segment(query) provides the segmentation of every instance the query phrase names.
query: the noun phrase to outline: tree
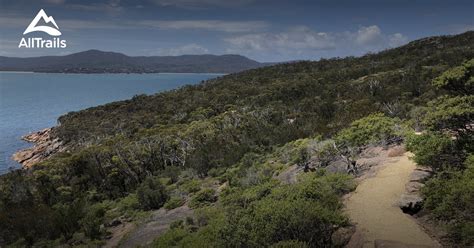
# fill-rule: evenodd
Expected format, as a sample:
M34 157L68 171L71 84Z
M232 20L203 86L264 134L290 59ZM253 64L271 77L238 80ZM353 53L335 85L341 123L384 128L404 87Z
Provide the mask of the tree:
M431 130L441 130L449 132L454 132L454 135L461 136L468 135L472 135L474 127L472 126L474 118L474 95L467 96L443 96L429 103L427 112L423 121L424 125Z
M464 95L468 95L473 94L474 90L474 59L470 59L472 60L467 61L460 66L455 67L445 72L440 76L433 80L433 85L438 88L446 90L452 93Z

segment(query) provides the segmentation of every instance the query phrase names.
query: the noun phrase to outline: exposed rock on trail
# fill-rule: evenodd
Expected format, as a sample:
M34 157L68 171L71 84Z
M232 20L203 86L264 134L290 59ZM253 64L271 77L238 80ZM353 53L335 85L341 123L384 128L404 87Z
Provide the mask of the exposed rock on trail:
M426 178L432 175L432 171L427 168L422 168L418 167L411 173L410 177L409 182L406 183L405 188L406 192L402 194L398 205L402 210L405 213L412 215L417 213L421 210L422 206L423 199L420 195L420 189L424 186L424 182Z

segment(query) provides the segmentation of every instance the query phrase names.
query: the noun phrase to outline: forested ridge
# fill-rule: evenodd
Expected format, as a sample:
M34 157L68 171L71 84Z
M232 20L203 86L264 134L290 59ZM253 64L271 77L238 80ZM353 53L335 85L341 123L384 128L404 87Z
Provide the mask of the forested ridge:
M474 31L458 35L424 38L401 47L359 57L338 58L280 64L227 75L191 86L149 96L141 95L125 100L66 114L60 117L52 135L61 140L68 149L26 170L15 171L0 177L0 243L22 245L99 245L107 235L106 226L112 219L123 216L138 220L150 210L164 207L170 209L186 204L196 210L196 217L177 223L153 244L158 247L180 246L249 247L275 246L280 247L324 247L339 246L330 237L337 229L351 225L342 212L339 197L353 189L354 185L350 175L354 170L352 162L363 147L372 144L389 144L408 140L408 148L414 152L418 163L432 167L439 173L449 171L448 176L436 178L426 189L427 205L440 221L453 218L459 221L448 226L452 238L467 246L472 245L472 199L464 199L462 208L447 215L430 202L446 198L445 208L453 208L451 194L469 195L474 189L466 186L463 192L444 192L444 196L428 190L443 187L447 180L469 180L472 176L472 135L470 126L473 119L472 84ZM311 158L316 158L318 170L304 174L297 184L283 185L273 178L294 163L304 167ZM348 173L327 173L323 168L340 156L348 160ZM445 152L451 156L437 164L437 155L428 151ZM446 141L446 133L459 137L453 145ZM412 136L413 130L425 131L427 136ZM228 186L218 192L214 184ZM454 114L457 125L450 125Z
M253 68L264 66L266 63L261 63L242 56L229 54L227 55L205 55L157 56L130 56L120 53L94 50L85 51L62 56L45 56L25 58L11 57L0 56L0 70L5 71L27 71L57 73L160 73L164 72L185 73L222 73L237 72Z

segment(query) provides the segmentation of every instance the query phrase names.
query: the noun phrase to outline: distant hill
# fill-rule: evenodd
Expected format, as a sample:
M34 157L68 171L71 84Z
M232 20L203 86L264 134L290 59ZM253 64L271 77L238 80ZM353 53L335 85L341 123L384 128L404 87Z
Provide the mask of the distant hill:
M64 56L49 56L22 58L8 57L0 56L0 70L5 71L25 71L44 72L67 73L155 73L159 72L194 73L231 73L260 67L266 65L239 55L193 55L171 56L138 56L134 57L125 55L120 53L99 51L100 50L89 50L82 52L76 53Z

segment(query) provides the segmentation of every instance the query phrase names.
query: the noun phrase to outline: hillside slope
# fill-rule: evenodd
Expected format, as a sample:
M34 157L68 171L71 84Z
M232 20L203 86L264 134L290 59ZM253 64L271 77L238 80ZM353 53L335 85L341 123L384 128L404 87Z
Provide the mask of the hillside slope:
M365 145L400 143L407 128L418 125L428 102L444 94L445 89L431 85L432 80L447 70L474 57L474 31L458 35L433 37L415 41L401 47L365 56L280 64L227 75L195 85L153 95L141 95L125 100L66 114L59 118L59 124L47 135L62 142L61 153L57 153L27 170L18 170L0 177L0 245L35 246L97 246L109 235L107 231L123 223L144 220L156 209L175 209L182 206L193 208L194 216L170 224L170 229L155 240L156 247L327 247L342 247L351 228L350 220L343 214L341 197L355 188L350 174L357 175L356 156ZM445 115L444 107L456 116L464 111L471 115L472 96L460 98L462 111L451 108L453 101L440 105L442 111L433 116ZM277 180L278 175L292 166L305 173L288 184ZM429 138L411 144L429 154L422 159L435 160L430 148L422 145L434 144ZM443 145L454 141L446 136L439 144ZM342 173L328 173L328 166ZM470 226L466 225L465 232L469 238ZM469 126L462 122L461 128Z
M428 38L412 42L402 47L362 57L301 62L275 65L220 77L201 84L150 96L138 96L130 100L116 102L65 115L59 118L60 125L56 130L56 135L64 141L75 140L89 141L98 137L113 135L119 132L130 137L140 129L187 124L194 122L206 121L233 113L243 114L252 112L266 118L271 124L283 129L273 130L286 140L317 133L326 135L371 112L380 111L393 116L403 117L408 115L411 107L427 101L435 96L430 80L448 68L474 56L474 32L468 32L460 35ZM288 120L294 120L290 126Z

